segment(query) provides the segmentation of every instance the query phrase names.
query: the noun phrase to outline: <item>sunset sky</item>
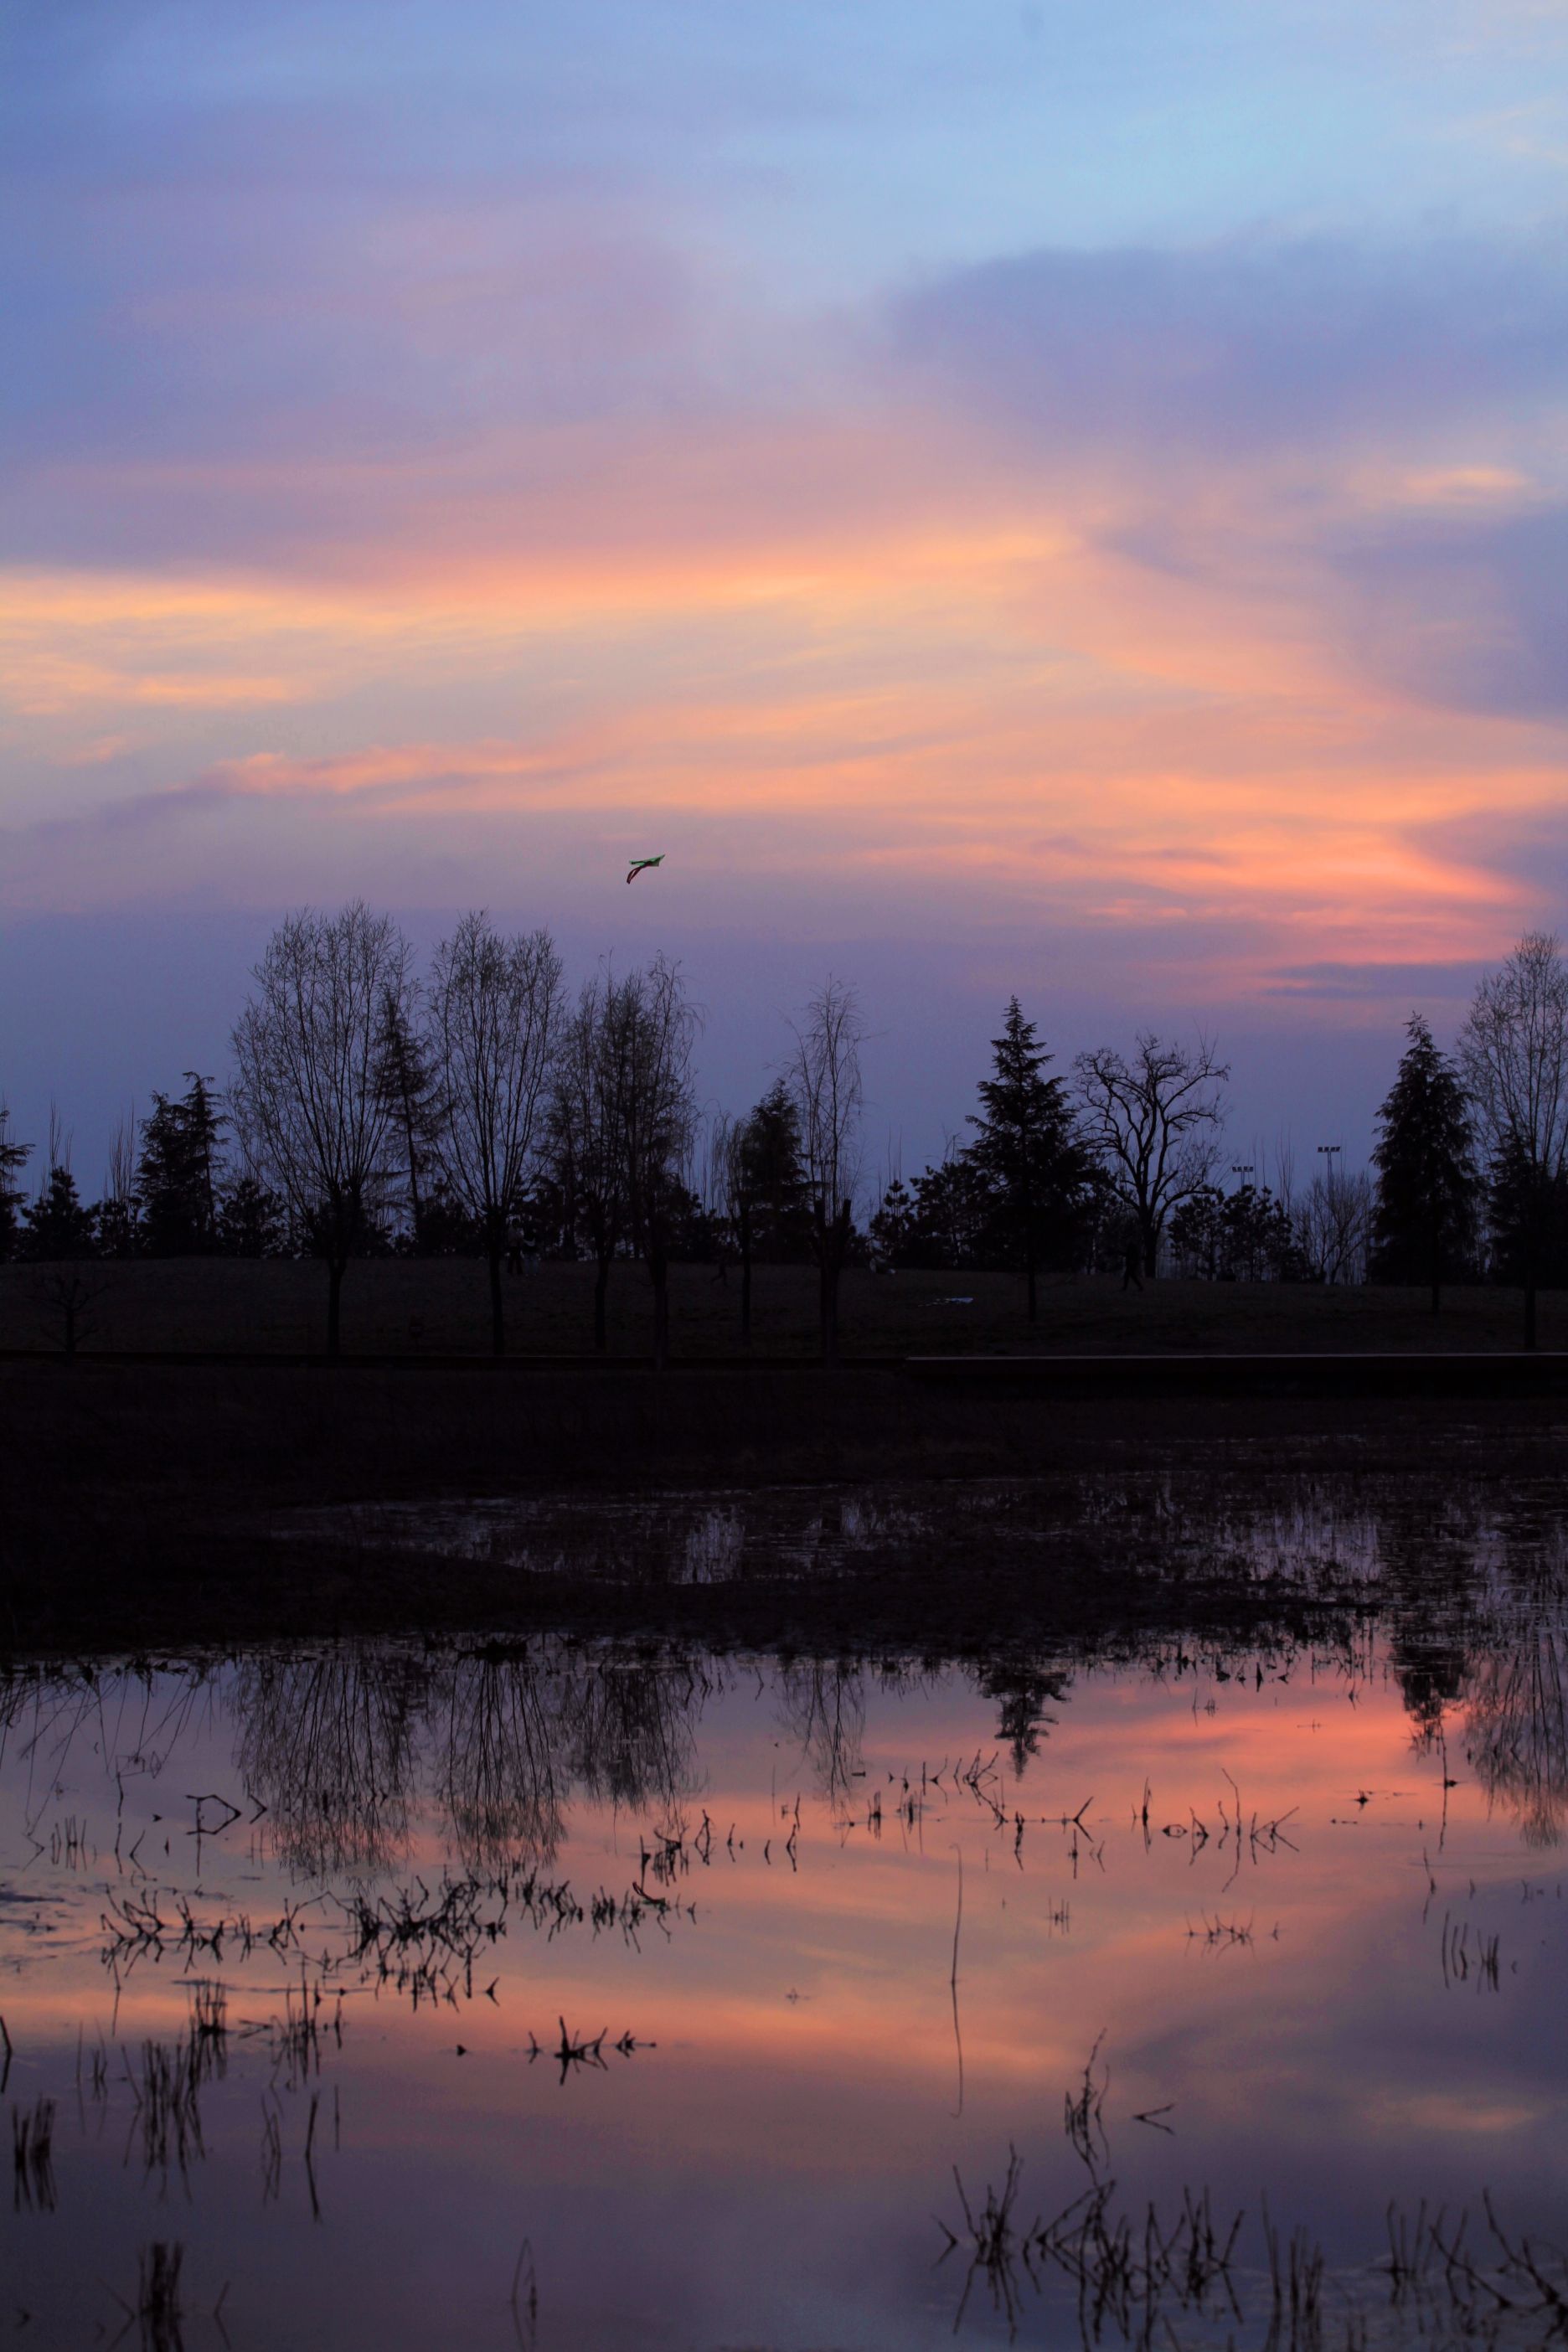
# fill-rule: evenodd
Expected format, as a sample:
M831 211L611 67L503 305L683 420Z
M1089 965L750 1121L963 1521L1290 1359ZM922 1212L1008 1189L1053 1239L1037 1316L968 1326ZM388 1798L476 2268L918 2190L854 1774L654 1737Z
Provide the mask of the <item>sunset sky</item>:
M705 1091L743 1106L783 1046L782 1015L831 969L859 983L870 1027L871 1145L918 1165L963 1118L1003 999L1016 988L1057 1051L1201 1024L1236 1063L1232 1139L1341 1137L1359 1154L1414 1003L1450 1034L1479 969L1562 908L1568 838L1568 6L1563 0L582 0L568 8L463 1L15 0L0 15L0 1087L33 1138L56 1092L90 1192L115 1109L195 1065L221 1073L247 968L284 908L363 893L429 945L465 906L555 929L574 971L668 947L708 1009ZM662 850L668 865L627 893L624 859Z

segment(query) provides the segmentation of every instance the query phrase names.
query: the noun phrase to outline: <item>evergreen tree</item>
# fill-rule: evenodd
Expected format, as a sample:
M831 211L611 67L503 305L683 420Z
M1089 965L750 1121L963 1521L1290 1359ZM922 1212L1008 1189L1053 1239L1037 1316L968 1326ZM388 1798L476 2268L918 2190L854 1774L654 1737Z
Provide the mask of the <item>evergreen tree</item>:
M10 1113L4 1101L0 1099L0 1264L16 1255L20 1236L20 1214L26 1196L13 1180L20 1172L30 1154L31 1147L12 1139L9 1129Z
M1474 1132L1465 1089L1422 1015L1413 1014L1406 1027L1408 1044L1379 1116L1380 1138L1373 1157L1378 1178L1370 1272L1375 1281L1429 1284L1433 1312L1439 1310L1442 1282L1462 1271L1473 1250L1479 1187L1474 1160Z
M142 1244L149 1255L161 1257L209 1254L218 1247L218 1159L224 1121L209 1080L187 1070L187 1092L178 1099L154 1091L153 1114L142 1124L142 1146L137 1171L137 1196L141 1209Z
M391 983L383 990L377 1082L392 1119L405 1182L413 1246L416 1255L449 1255L448 1229L451 1220L444 1209L435 1216L436 1232L426 1234L434 1206L434 1171L440 1124L440 1076L431 1050L416 1023L415 1000Z
M81 1260L92 1257L95 1251L95 1219L92 1210L81 1203L73 1174L68 1165L57 1164L51 1168L47 1187L25 1212L22 1255L36 1261Z
M1068 1258L1081 1229L1090 1170L1089 1156L1079 1139L1065 1082L1043 1074L1051 1057L1037 1039L1036 1024L1025 1019L1016 995L1009 1000L1002 1035L993 1041L994 1072L978 1088L983 1109L969 1121L978 1132L963 1156L973 1169L990 1181L998 1198L999 1223L1015 1263L1022 1263L1026 1279L1028 1319L1037 1320L1037 1273L1041 1263Z

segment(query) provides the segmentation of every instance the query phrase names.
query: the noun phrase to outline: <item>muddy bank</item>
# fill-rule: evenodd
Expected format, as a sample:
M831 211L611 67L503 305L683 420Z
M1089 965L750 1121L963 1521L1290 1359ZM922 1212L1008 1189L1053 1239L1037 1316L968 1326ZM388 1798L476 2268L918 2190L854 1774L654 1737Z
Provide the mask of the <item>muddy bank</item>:
M1243 1632L1275 1620L1296 1628L1341 1590L1241 1570L1220 1545L1168 1541L1173 1526L1213 1527L1240 1500L1328 1476L1344 1496L1405 1496L1415 1529L1432 1521L1426 1494L1453 1489L1553 1517L1568 1418L1552 1401L1135 1399L1118 1403L944 1394L879 1373L788 1373L508 1377L427 1370L113 1368L78 1363L0 1372L0 1635L12 1654L373 1630L534 1629L833 1647L873 1639L957 1654L1014 1638L1034 1643L1068 1623L1136 1624L1172 1610L1193 1627ZM687 1582L564 1558L545 1576L502 1554L389 1542L368 1528L348 1541L287 1523L302 1511L406 1499L568 1495L612 1498L897 1481L936 1491L946 1482L997 1478L1033 1481L1028 1539L999 1545L972 1528L877 1546L826 1570L756 1564L744 1577ZM1127 1498L1121 1517L1088 1507L1085 1481Z

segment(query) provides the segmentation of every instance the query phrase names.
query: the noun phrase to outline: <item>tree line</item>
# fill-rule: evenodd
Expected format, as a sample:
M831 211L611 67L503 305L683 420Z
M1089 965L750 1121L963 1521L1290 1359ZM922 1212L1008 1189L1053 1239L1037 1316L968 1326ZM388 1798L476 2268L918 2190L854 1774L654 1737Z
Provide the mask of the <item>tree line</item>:
M1008 1003L963 1139L909 1182L892 1171L865 1198L863 1021L853 988L831 977L792 1023L773 1081L743 1116L700 1113L694 1057L702 1022L679 966L663 956L623 973L605 964L573 995L548 931L504 935L482 911L465 915L421 974L396 923L357 901L336 913L296 912L272 934L233 1034L228 1083L195 1072L117 1133L101 1199L83 1202L54 1117L31 1200L21 1181L32 1154L0 1108L0 1257L51 1262L195 1255L313 1256L326 1267L326 1349L339 1352L342 1286L355 1259L375 1255L471 1255L487 1264L492 1349L506 1348L507 1273L539 1256L592 1261L594 1346L607 1347L607 1288L617 1260L639 1260L652 1289L656 1362L668 1359L670 1265L692 1258L737 1267L740 1330L751 1339L754 1265L794 1262L816 1266L823 1354L837 1355L841 1278L848 1266L1016 1270L1027 1320L1037 1319L1042 1274L1120 1269L1125 1288L1166 1272L1223 1280L1420 1283L1437 1311L1447 1283L1495 1279L1524 1291L1527 1345L1535 1345L1537 1292L1568 1281L1568 968L1555 937L1531 932L1479 985L1451 1057L1417 1013L1381 1111L1371 1170L1345 1171L1332 1150L1300 1188L1288 1150L1278 1153L1271 1181L1223 1157L1228 1067L1203 1038L1191 1046L1142 1032L1131 1050L1095 1048L1060 1070L1016 997Z

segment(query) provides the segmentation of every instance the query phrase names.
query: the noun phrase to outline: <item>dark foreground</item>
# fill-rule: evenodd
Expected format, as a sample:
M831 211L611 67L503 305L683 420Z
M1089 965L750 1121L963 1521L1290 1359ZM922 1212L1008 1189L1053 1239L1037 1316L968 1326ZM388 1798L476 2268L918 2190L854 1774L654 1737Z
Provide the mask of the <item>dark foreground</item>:
M636 1370L595 1376L408 1370L91 1366L0 1367L0 1642L17 1651L69 1652L353 1632L486 1626L497 1636L548 1630L837 1648L879 1641L972 1655L999 1641L1038 1641L1064 1623L1137 1626L1167 1609L1173 1591L1192 1624L1242 1632L1269 1619L1301 1633L1327 1595L1253 1564L1238 1575L1222 1530L1266 1479L1288 1500L1292 1481L1332 1477L1346 1500L1376 1497L1396 1508L1437 1474L1507 1512L1550 1513L1564 1455L1568 1405L1552 1398L1163 1396L1077 1401L928 1386L887 1372L689 1371L663 1382ZM945 1483L977 1478L1030 1481L1028 1528L1001 1545L976 1547L972 1528L937 1514L925 1539L819 1564L761 1557L719 1580L674 1572L658 1547L563 1548L542 1574L505 1540L465 1542L375 1520L377 1506L595 1496L631 1507L653 1496L879 1482L934 1496ZM369 1514L354 1526L322 1516L352 1505Z

